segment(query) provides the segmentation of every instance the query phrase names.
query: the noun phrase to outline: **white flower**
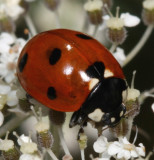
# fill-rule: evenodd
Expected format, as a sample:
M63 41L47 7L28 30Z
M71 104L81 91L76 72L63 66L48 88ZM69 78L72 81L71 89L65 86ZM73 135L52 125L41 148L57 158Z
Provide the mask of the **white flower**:
M103 18L105 21L108 28L116 29L120 29L124 27L124 26L129 27L133 27L139 24L140 23L140 19L136 16L132 15L128 13L123 13L119 16L121 17L111 17L108 15L103 16Z
M5 32L2 32L0 36L0 53L8 53L10 49L10 45L14 43L15 42L15 38L10 34Z
M12 140L4 139L5 140L0 139L0 150L5 151L7 151L14 148L14 142Z
M16 90L11 90L11 87L8 85L0 84L0 95L1 96L2 96L3 99L2 100L1 97L0 96L0 99L0 103L4 105L6 104L10 106L14 106L18 104L18 99L16 95Z
M145 149L143 145L140 145L140 147L136 147L135 145L128 142L125 136L122 140L121 138L121 141L117 142L119 141L116 141L110 144L108 148L108 154L112 156L115 156L116 155L118 159L122 159L122 158L126 159L135 158L139 156L145 156Z
M20 148L20 151L25 154L32 154L38 151L37 144L33 142L29 142L27 143L23 143Z
M93 147L95 152L99 153L103 153L103 152L107 151L108 146L109 144L106 137L102 136L100 136L94 144Z
M43 132L49 130L50 126L49 121L49 117L47 116L43 117L42 116L41 120L40 120L36 123L35 128L37 132Z
M25 136L23 133L18 139L17 141L20 146L24 143L32 142L33 141L29 138L31 137Z
M125 136L124 138L123 138L118 141L110 142L108 142L106 137L102 136L100 136L94 144L93 147L96 153L101 153L103 158L109 159L109 157L113 156L117 156L118 159L122 159L122 158L126 159L135 158L141 156L145 156L145 148L141 142L139 145L139 147L137 147L133 144L129 143ZM102 160L101 158L100 160Z
M20 38L19 39L15 39L15 37L11 36L12 35L6 33L2 33L0 36L0 54L1 52L0 59L0 75L7 83L11 83L16 77L15 75L16 71L16 65L19 55L20 52L24 45L25 45L26 41ZM14 44L12 47L11 44Z
M124 20L124 25L127 27L133 27L139 24L140 23L140 19L136 16L132 15L128 13L122 13L120 17L120 18Z
M143 2L143 7L148 10L153 10L154 8L154 0L146 0L144 1Z
M20 160L42 160L42 158L36 154L22 154L19 159Z
M9 92L7 98L7 105L10 106L14 106L18 104L18 99L16 95L16 90L12 90L14 91Z
M124 100L126 98L127 101L134 100L132 101L136 101L136 100L140 95L140 91L136 89L132 88L128 88L127 90L122 93Z
M2 0L2 2L0 4L0 18L2 18L6 16L8 16L12 18L14 20L16 20L20 15L21 14L25 11L24 10L20 5L19 6L20 0Z
M89 1L85 3L84 8L85 10L91 12L89 11L101 10L103 6L103 4L102 0L92 0L94 1Z
M122 48L118 47L117 46L115 53L114 51L113 55L119 63L121 65L122 65L126 58L125 53L124 55L124 50Z
M37 144L33 142L32 142L31 138L23 135L19 137L18 136L16 133L17 132L12 133L19 139L17 140L19 145L20 145L20 151L24 154L32 154L36 152L37 152L38 148L37 149Z
M0 110L0 125L1 127L4 121L4 116Z

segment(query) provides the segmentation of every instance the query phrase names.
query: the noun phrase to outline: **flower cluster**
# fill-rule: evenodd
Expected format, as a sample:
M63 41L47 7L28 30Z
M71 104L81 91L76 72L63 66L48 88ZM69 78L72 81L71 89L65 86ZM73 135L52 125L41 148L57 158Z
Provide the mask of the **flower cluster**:
M108 142L106 137L102 136L100 136L94 144L94 148L95 152L103 154L102 155L102 159L104 156L110 158L111 156L120 159L125 159L136 158L141 156L145 156L145 148L141 142L137 148L134 144L132 144L128 141L126 137L118 140L120 141Z

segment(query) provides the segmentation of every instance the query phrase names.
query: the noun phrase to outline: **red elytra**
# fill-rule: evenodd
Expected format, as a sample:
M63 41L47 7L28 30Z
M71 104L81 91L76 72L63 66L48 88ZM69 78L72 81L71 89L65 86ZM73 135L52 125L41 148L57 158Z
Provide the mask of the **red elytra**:
M18 60L17 75L22 86L31 96L46 106L55 110L64 112L77 111L81 106L84 102L91 91L89 88L89 84L93 78L89 77L86 73L87 68L98 61L103 63L106 70L110 71L112 74L108 76L123 79L125 78L121 68L119 64L108 50L101 44L96 40L89 36L80 32L64 29L57 29L55 30L47 31L39 34L32 38L26 45L23 49Z

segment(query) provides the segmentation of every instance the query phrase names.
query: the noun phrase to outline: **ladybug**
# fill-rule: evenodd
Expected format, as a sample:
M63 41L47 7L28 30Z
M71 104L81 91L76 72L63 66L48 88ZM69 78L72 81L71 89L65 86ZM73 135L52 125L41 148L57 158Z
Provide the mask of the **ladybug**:
M76 31L65 29L57 29L55 30L47 31L39 34L32 38L24 47L19 57L17 67L17 76L22 86L28 94L46 106L54 110L64 112L74 112L70 121L69 127L72 127L78 124L82 127L89 120L99 123L101 122L103 126L113 126L117 124L124 115L126 111L126 109L122 102L122 92L126 90L127 87L124 74L119 64L108 50L96 40L89 35Z

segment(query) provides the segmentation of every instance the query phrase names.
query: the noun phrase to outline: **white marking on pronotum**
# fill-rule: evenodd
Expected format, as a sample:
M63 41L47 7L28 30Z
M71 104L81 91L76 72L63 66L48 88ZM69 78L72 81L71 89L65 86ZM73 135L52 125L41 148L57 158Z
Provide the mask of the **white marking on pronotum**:
M120 117L122 117L124 113L122 110L120 113Z
M105 69L104 76L105 78L112 77L114 75L113 72L112 73L109 69Z
M98 79L94 78L92 78L89 83L89 90L92 90L94 87L99 81Z
M92 113L88 114L88 117L92 120L96 122L100 122L102 118L102 117L104 114L105 113L100 110L102 109L95 109Z
M112 123L115 122L115 117L112 117L111 120Z

